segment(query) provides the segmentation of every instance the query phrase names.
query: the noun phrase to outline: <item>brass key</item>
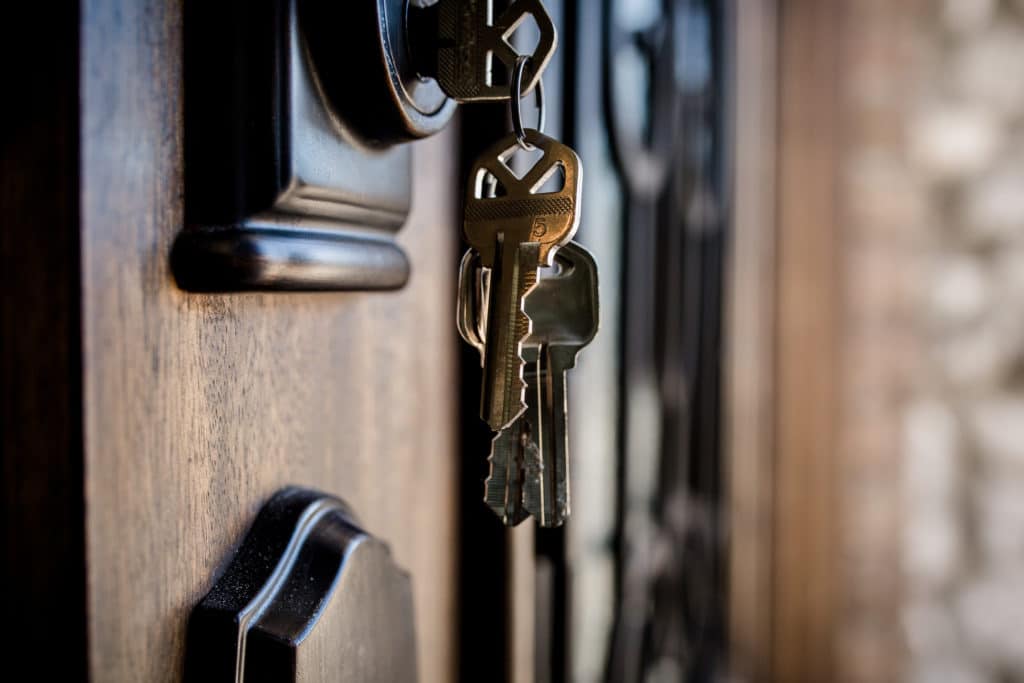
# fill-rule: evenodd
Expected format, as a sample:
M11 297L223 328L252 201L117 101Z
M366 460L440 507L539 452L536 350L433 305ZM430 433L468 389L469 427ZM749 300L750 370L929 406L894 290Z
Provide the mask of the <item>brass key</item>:
M543 157L521 178L517 178L507 165L518 145L515 136L509 136L484 153L471 170L464 219L464 233L469 244L480 255L481 265L491 271L487 305L481 415L495 433L502 430L525 411L521 344L530 332L530 322L523 308L524 298L536 282L537 270L541 265L549 265L556 250L571 239L579 225L578 211L581 188L581 163L572 149L536 131L527 131L527 143L542 151ZM541 188L560 169L565 182L558 191L541 193ZM488 177L495 179L499 189L496 197L487 196Z
M531 438L526 420L518 420L508 429L500 431L492 440L489 462L489 474L485 483L485 503L508 527L517 525L529 516L523 505L524 460L523 453ZM471 249L465 253L460 266L457 305L457 328L464 341L477 349L480 354L482 366L485 355L485 337L487 310L488 273L479 267L479 255Z
M557 48L557 31L541 0L514 0L508 8L498 16L494 17L494 0L441 0L431 11L436 12L436 36L432 51L437 62L425 68L425 75L434 76L447 95L460 102L471 102L505 100L510 98L509 81L499 76L502 71L506 76L511 74L521 54L513 47L512 36L526 19L532 15L540 32L539 43L529 59L521 95L528 94L537 84Z
M591 254L578 244L571 242L557 251L556 260L562 270L555 275L541 279L526 299L525 306L533 324L533 331L524 344L523 353L526 358L527 411L493 439L490 458L491 470L485 486L485 502L507 525L514 526L531 513L542 527L560 526L570 514L570 497L566 374L574 365L579 351L593 340L599 325L598 282L597 266ZM461 262L457 307L458 326L461 337L484 355L485 344L481 328L486 316L486 273L479 266L479 259L473 251L468 251Z

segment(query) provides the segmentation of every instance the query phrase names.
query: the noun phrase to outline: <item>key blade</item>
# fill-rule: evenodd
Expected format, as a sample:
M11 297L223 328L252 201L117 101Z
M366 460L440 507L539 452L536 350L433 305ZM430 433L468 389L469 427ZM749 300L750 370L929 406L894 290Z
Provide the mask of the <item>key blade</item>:
M528 409L527 414L535 427L532 435L535 446L524 462L524 505L541 527L550 528L561 526L570 514L569 451L567 424L565 384L565 362L568 356L560 349L540 348L531 360L526 373L529 389Z
M529 516L522 504L523 462L524 442L529 440L528 425L520 420L493 436L489 459L490 471L485 483L484 503L508 526L516 526Z
M499 239L499 259L496 263L489 290L487 341L484 356L484 377L481 401L481 416L496 433L508 426L525 411L525 384L523 376L522 343L530 335L531 323L523 308L525 297L536 283L538 244L505 244Z

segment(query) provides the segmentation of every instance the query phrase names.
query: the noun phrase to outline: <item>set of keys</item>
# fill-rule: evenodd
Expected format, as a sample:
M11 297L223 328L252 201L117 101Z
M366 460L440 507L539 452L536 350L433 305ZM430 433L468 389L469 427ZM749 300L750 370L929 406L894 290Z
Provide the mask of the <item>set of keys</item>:
M464 210L464 236L470 247L461 263L457 315L460 336L480 352L482 369L481 417L495 433L490 452L490 473L485 484L485 503L510 527L532 515L542 527L560 526L569 515L570 502L566 375L575 365L578 352L596 336L599 322L597 267L591 254L572 240L580 224L581 160L571 148L543 134L542 72L557 44L554 27L539 0L516 0L497 20L487 17L487 1L458 3L442 0L440 7L439 80L446 91L460 93L464 102L503 96L492 81L488 60L513 58L510 88L502 94L512 102L513 133L493 145L476 160L470 172ZM527 14L533 15L543 34L533 57L510 53L507 37ZM520 100L535 87L541 116L536 130L523 128ZM530 168L523 168L515 160L518 149L541 155ZM465 40L464 28L478 32L476 40Z
M485 502L507 525L515 526L532 514L542 527L561 526L570 512L567 371L574 367L577 355L596 335L599 323L597 265L592 255L576 242L570 242L557 251L554 272L539 279L525 297L525 313L530 323L530 331L520 346L520 366L526 370L521 376L525 391L525 409L493 437L490 458L490 474L485 485ZM487 334L491 296L491 270L481 267L481 256L471 249L463 257L459 278L458 327L463 340L479 349L485 372L485 387L489 380L487 370ZM484 393L484 408L490 408Z

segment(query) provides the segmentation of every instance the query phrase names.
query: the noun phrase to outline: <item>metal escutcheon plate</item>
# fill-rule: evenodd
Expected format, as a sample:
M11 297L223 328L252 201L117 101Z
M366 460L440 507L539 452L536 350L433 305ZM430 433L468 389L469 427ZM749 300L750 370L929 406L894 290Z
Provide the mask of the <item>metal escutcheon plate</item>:
M436 133L446 126L454 114L456 102L446 96L435 79L423 77L418 73L409 47L408 24L409 0L362 0L358 2L339 2L335 0L299 0L300 21L319 82L329 102L339 115L357 128L363 137L377 144L390 144L422 138Z

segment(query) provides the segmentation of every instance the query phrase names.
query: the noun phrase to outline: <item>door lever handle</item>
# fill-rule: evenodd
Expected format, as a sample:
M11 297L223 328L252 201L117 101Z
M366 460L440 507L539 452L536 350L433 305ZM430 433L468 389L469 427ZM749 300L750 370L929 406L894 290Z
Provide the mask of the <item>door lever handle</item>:
M351 511L342 501L320 492L288 487L274 496L263 508L224 572L190 615L186 659L187 682L277 683L349 680L384 683L418 680L410 576L395 565L387 546L360 528Z

